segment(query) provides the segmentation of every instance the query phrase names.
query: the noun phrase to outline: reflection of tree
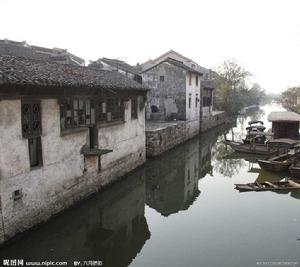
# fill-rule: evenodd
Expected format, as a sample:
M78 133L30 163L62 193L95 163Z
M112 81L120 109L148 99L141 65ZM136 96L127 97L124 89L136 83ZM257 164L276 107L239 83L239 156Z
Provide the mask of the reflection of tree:
M218 172L226 177L231 177L239 172L240 168L246 166L246 162L241 158L240 159L234 158L226 158L232 151L228 150L226 146L223 142L222 138L216 142L216 143L213 149L214 168L214 172Z
M252 114L247 115L250 117L250 120L261 120L261 118L265 115L265 111L262 109L258 109L260 110L257 110Z

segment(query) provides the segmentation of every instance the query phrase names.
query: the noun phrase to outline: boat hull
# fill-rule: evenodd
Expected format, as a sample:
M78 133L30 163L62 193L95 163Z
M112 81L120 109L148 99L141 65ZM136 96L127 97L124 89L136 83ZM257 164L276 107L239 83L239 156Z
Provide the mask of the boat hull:
M225 140L227 141L223 142L227 145L228 145L234 150L238 152L253 154L267 155L271 155L273 153L277 151L274 149L269 148L268 145L262 144L258 144L252 145L250 144L246 144L239 142Z
M269 171L276 172L282 172L287 170L291 164L292 163L286 162L273 161L265 160L257 160L258 163L261 168Z
M273 183L269 182L257 183L239 184L235 184L236 187L235 188L241 192L252 191L283 191L300 190L300 184L295 182L291 180L290 180L286 182L275 182Z
M289 170L291 174L291 176L295 178L300 179L300 167L292 165L293 166L290 166Z

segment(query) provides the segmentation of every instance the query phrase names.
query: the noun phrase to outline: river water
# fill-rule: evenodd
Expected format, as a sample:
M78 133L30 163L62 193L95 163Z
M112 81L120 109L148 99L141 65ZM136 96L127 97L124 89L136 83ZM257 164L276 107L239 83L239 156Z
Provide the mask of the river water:
M269 128L267 117L270 111L283 110L279 105L271 104L237 118L236 123L214 129L176 148L154 160L150 160L143 166L106 190L92 197L23 236L0 250L0 258L33 260L40 261L45 260L52 261L59 260L68 261L70 267L74 261L94 260L102 261L102 266L161 267L182 266L190 267L203 266L207 267L289 266L300 266L300 193L249 192L241 193L234 189L234 184L268 180L277 181L287 177L288 173L277 175L260 170L255 157L234 153L222 143L225 133L230 139L233 131L235 138L241 138L248 121L255 119L263 120Z

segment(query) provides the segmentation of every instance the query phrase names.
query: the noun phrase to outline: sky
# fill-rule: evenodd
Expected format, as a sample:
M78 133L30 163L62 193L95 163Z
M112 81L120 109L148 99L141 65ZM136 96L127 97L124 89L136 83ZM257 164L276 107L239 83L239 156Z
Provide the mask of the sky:
M151 58L155 58L171 49L180 53L207 68L216 69L225 59L234 59L253 75L251 80L258 83L268 92L279 93L288 87L300 85L300 0L294 0L117 0L0 0L0 39L9 39L19 41L25 41L29 44L50 47L66 48L71 52L84 59L88 62L103 57L115 58L126 61L131 64L141 63Z

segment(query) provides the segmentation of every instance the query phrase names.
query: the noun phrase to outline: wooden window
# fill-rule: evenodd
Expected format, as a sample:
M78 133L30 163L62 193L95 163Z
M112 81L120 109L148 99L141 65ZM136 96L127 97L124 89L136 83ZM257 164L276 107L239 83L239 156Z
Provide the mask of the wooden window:
M43 165L42 158L42 149L41 140L42 128L41 113L41 109L40 100L33 100L25 99L27 100L22 100L21 105L21 111L22 131L22 135L24 138L28 138L29 159L30 163L30 168L38 167Z
M137 97L132 97L131 100L131 119L136 119L138 118L137 107L138 106L137 103Z
M22 100L21 105L21 111L22 131L22 136L25 138L36 137L41 135L42 133L41 111L40 101L38 100Z
M189 72L189 85L193 84L192 83L192 74L193 73Z
M208 107L206 106L211 106L212 104L212 91L209 89L204 89L203 92L203 106Z
M196 75L196 86L198 86L198 75Z
M99 108L98 121L103 123L119 121L124 121L124 100L120 98L116 97L114 98L109 98L101 99L99 102Z
M87 127L95 124L95 112L94 103L90 99L80 98L67 98L62 100L61 99L60 109L60 113L61 129L65 130L66 129L72 129L82 127Z
M164 82L164 78L166 78L164 76L160 76L160 82Z
M39 167L43 165L42 156L42 152L41 137L36 137L32 138L29 138L28 140L29 150L30 168Z

